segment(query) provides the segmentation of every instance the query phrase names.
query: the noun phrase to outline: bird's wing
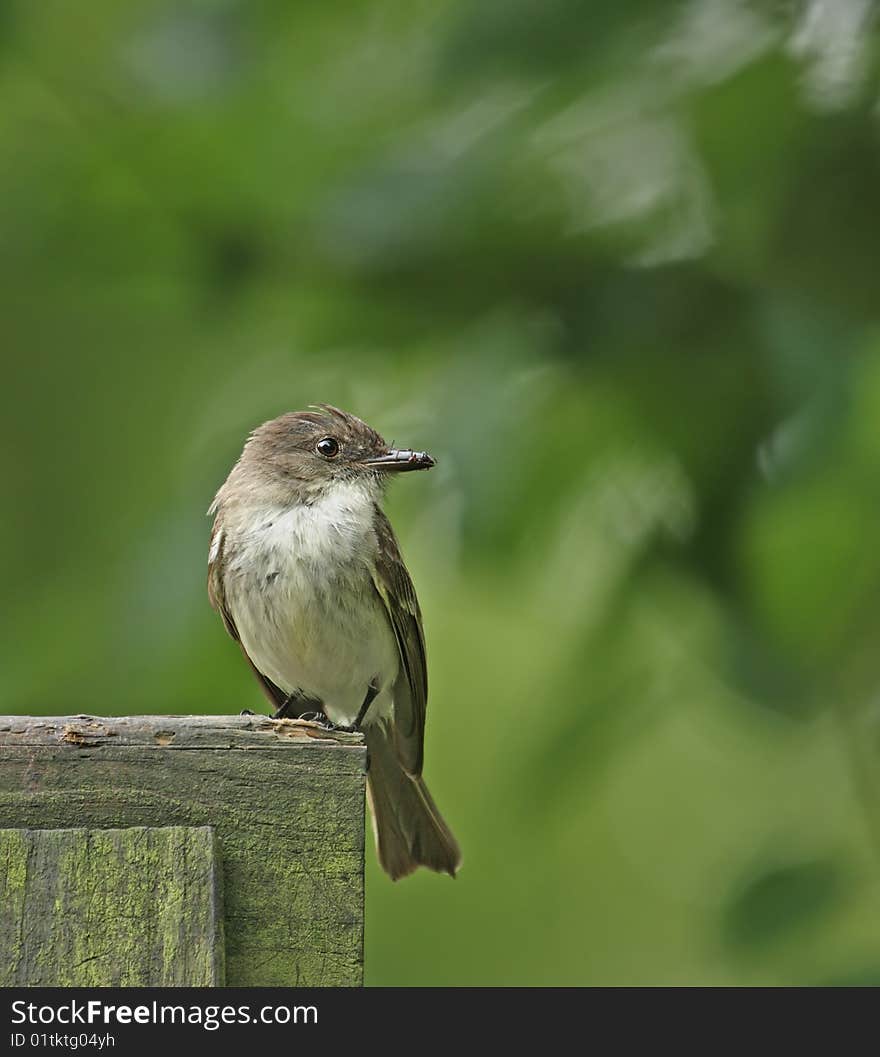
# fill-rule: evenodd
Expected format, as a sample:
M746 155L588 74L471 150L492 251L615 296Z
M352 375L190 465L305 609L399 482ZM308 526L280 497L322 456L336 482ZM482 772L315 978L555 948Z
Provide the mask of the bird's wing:
M394 746L401 764L410 775L419 776L422 772L424 731L427 699L427 673L424 634L421 615L413 584L401 557L398 544L390 524L382 511L376 507L378 554L373 577L376 590L383 603L398 645L401 660L400 671L393 688L394 710Z
M287 696L280 688L258 670L247 653L240 639L234 620L226 602L224 587L224 534L215 521L211 536L209 555L207 588L211 605L221 616L228 633L239 645L243 654L270 703L277 709L285 703Z

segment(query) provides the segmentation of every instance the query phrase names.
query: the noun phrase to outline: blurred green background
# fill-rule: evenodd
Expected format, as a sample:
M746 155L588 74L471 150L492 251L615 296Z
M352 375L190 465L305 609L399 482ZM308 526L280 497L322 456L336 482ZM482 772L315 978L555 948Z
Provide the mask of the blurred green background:
M466 852L457 882L424 873L393 886L368 859L367 981L372 984L880 984L880 156L878 40L871 1L629 3L575 0L387 0L300 5L274 0L7 0L0 10L0 318L2 322L2 708L13 713L236 712L265 702L206 599L207 507L252 426L283 411L326 400L358 413L390 439L434 452L438 469L393 489L388 505L423 603L431 678L426 775Z

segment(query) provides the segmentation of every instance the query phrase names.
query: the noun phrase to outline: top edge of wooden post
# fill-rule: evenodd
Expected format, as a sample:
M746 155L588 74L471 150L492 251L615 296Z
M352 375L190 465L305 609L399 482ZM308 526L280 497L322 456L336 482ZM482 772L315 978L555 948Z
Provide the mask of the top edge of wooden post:
M105 747L153 747L159 749L210 749L215 748L261 750L297 747L365 753L364 739L360 733L330 730L310 721L285 719L273 720L267 716L145 715L110 717L79 714L59 717L0 715L0 747L30 746L39 747L66 745L82 748Z

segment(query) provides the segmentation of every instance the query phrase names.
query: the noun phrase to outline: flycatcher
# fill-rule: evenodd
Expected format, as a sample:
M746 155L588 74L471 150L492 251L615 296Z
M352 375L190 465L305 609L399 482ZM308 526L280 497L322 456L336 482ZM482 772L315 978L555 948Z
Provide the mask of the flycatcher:
M273 717L309 718L364 732L369 752L368 790L379 860L392 879L403 877L422 865L454 876L461 862L460 850L421 777L427 694L425 642L419 605L393 531L380 505L388 479L401 472L431 468L435 462L428 453L389 447L378 433L354 416L327 404L284 415L255 428L208 512L215 515L210 544L208 586L210 600L243 653L273 707Z

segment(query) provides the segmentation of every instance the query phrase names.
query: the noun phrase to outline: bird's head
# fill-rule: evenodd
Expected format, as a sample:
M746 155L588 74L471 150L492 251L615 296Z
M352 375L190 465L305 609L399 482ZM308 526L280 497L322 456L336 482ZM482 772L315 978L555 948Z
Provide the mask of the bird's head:
M389 446L377 432L356 416L327 404L321 404L304 411L290 412L257 427L250 435L238 464L247 470L247 478L253 483L256 474L263 485L274 489L287 489L306 498L333 488L335 484L359 482L379 492L392 474L432 468L436 461L426 452Z

